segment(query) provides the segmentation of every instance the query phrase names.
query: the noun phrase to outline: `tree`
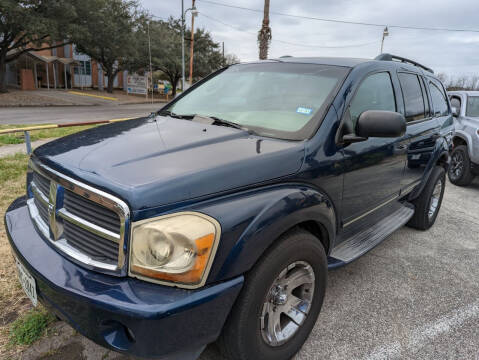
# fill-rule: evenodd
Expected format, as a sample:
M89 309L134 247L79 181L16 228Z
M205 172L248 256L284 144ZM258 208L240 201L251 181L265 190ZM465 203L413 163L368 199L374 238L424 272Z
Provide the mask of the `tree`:
M24 52L49 49L61 46L69 42L70 24L75 23L75 7L73 1L63 0L0 0L0 92L7 92L6 65L20 57Z
M270 0L265 0L264 11L264 16L262 24L262 27L258 33L259 53L259 60L263 60L267 59L268 55L268 48L272 38L272 31L269 25L270 21L269 20L269 16Z
M181 79L182 66L181 55L181 21L170 17L169 21L149 21L149 27L153 68L161 71L172 85L173 96L175 96L178 84ZM225 65L222 56L219 43L214 42L209 33L203 29L198 29L195 31L194 60L194 79L199 79L204 77L214 71L219 69ZM145 21L141 26L143 34L137 33L137 57L135 64L131 64L130 68L135 69L148 68L148 25L146 18ZM185 32L185 62L188 64L191 33L189 30ZM189 69L186 69L186 76L189 76Z
M79 18L83 20L79 25L79 31L75 33L72 37L78 51L86 54L100 64L108 80L107 92L112 93L114 80L119 71L126 69L136 55L136 46L135 31L140 20L144 15L139 11L137 2L133 0L76 0L82 4L78 12Z

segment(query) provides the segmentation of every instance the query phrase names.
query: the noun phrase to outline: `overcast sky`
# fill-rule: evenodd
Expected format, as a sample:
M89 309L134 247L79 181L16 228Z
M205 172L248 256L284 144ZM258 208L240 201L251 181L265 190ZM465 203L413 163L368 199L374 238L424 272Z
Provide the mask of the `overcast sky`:
M479 0L362 0L271 0L271 11L292 14L333 19L394 25L471 29L479 30ZM283 55L302 56L332 56L372 58L379 54L383 27L342 24L288 17L271 14L271 24L273 39L270 49L270 58L279 57ZM451 32L399 29L390 27L383 51L413 59L434 69L436 73L443 72L451 75L479 73L479 32ZM195 21L195 25L206 29L211 33L215 41L225 43L225 52L235 54L243 61L254 60L258 58L256 35L261 26L262 13L224 7L197 0L196 5L200 13ZM181 17L181 0L141 0L142 6L152 14L165 19L170 16ZM263 0L214 0L221 3L262 10ZM185 8L191 7L191 0L185 0ZM187 14L187 23L189 28L191 21L190 14Z

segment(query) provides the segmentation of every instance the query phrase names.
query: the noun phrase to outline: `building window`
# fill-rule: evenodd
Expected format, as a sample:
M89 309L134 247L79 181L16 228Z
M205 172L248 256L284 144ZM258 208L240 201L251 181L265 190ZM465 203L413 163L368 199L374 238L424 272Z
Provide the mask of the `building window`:
M91 61L78 61L79 63L79 65L75 66L74 71L75 74L78 75L91 75Z

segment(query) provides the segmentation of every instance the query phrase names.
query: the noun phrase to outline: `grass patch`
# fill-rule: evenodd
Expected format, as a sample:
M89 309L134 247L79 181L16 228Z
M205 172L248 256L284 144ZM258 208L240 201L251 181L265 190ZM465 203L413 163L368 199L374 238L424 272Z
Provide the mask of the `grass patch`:
M93 127L98 126L99 125L86 125L84 126L79 126L59 128L47 129L30 131L30 135L31 141L34 141L42 139L55 138L64 136L79 132ZM20 144L25 142L23 131L18 133L6 134L0 135L0 146L5 145ZM0 125L0 130L6 129L21 128L30 127L35 125L28 124L30 125Z
M18 281L10 246L8 242L4 225L4 213L9 204L18 197L25 194L25 187L26 171L28 159L28 155L17 154L17 155L4 157L0 158L0 265L0 359L17 359L16 352L23 346L10 343L11 326L20 314L28 314L32 307L30 300L25 295Z
M34 309L28 313L13 322L10 329L10 345L29 345L31 344L44 335L49 324L55 321L55 316L43 309L38 310Z
M19 153L14 155L0 158L0 186L3 187L6 182L10 180L16 179L22 176L26 178L26 174L28 159L28 155Z

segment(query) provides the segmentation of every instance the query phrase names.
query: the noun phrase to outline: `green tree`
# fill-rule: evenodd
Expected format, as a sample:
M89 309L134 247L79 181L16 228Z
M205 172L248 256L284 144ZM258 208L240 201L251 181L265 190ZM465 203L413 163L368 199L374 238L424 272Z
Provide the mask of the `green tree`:
M132 58L136 57L136 43L135 32L138 26L140 20L143 15L139 9L137 1L115 0L76 0L82 5L78 12L78 17L83 20L79 25L79 31L73 34L72 38L77 47L78 51L86 54L100 64L108 80L107 92L113 93L113 87L114 79L118 72L129 67Z
M148 69L148 21L149 21L149 31L151 42L151 49L153 69L161 71L172 85L173 96L175 96L178 84L181 79L182 66L181 51L181 21L170 17L169 21L151 21L145 19L137 36L137 58L135 64L131 66L132 69L138 68ZM202 78L226 65L226 62L222 56L219 43L214 42L209 32L198 28L195 32L194 59L194 79L197 80ZM189 54L191 33L188 29L185 33L185 63L189 64ZM189 67L186 65L186 76L189 77Z
M0 92L7 92L6 65L20 57L24 52L35 50L42 50L62 46L70 41L71 24L75 22L76 13L73 1L63 0L0 0Z

